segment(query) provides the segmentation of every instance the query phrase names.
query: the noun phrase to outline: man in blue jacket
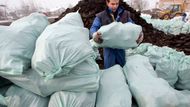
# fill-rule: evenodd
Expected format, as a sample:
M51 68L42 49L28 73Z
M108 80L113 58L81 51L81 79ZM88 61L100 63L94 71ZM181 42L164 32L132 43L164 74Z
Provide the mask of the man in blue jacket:
M184 12L182 15L182 21L187 22L188 21L189 13L188 12Z
M126 10L121 6L120 5L120 0L106 0L106 2L107 8L103 11L97 14L92 25L90 29L90 34L92 39L93 38L95 42L100 43L104 42L103 41L101 37L101 34L98 32L97 31L101 26L109 24L113 22L114 21L125 23L128 22L133 22L130 17L130 12ZM126 50L122 49L104 48L103 52L104 56L104 68L106 69L113 66L113 65L118 64L122 67L124 66L126 61L125 60L125 51Z

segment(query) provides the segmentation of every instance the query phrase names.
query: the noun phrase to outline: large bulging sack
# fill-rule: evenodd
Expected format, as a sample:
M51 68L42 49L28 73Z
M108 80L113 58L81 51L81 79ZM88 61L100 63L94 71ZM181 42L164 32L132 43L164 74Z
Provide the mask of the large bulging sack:
M22 74L23 71L27 69L31 66L31 59L35 48L35 44L36 40L41 33L49 23L47 17L42 14L36 13L34 13L26 17L19 19L15 21L9 26L4 30L0 32L0 75L3 74L18 75Z
M57 22L53 24L48 26L42 34L41 34L36 43L36 47L32 60L32 68L36 70L40 75L45 77L48 79L54 78L52 77L57 76L67 75L71 70L71 69L85 60L90 57L94 57L95 59L95 54L92 49L90 45L89 38L89 31L86 27L85 29L80 15L78 12L74 12L76 13L70 13Z
M107 47L111 48L126 49L134 47L137 47L138 45L139 44L135 41L139 38L141 31L142 33L142 27L138 25L131 23L126 23L124 24L120 22L112 22L111 24L102 26L98 31L99 33L100 31L103 41L103 43L99 44L95 42L92 40L91 39L91 44L95 47Z
M8 26L6 26L0 25L0 33L8 28Z
M100 80L99 68L94 59L91 58L86 60L74 67L68 75L63 76L46 80L42 77L36 71L32 69L30 69L24 72L23 75L12 75L3 75L3 77L4 77L12 82L17 85L32 92L44 97L48 96L55 92L65 90L63 91L82 92L95 92L98 90L99 86L99 78Z
M108 69L104 70L100 80L100 85L99 89L97 93L96 107L131 107L132 105L132 96L130 92L129 88L126 82L125 76L124 76L122 68L118 65L116 65Z
M46 107L48 106L49 98L50 97L42 97L33 93L22 88L18 87L14 85L10 87L6 93L6 97L5 98L7 107Z
M61 92L57 92L51 96L48 107L93 107L95 106L96 94L97 93L91 93L81 92L77 93L64 91L59 91Z

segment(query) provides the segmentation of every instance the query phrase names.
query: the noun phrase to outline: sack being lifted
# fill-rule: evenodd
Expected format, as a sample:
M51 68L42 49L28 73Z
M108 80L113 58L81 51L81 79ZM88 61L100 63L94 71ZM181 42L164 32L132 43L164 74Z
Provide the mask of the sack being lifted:
M107 47L111 48L126 49L136 47L138 46L138 43L136 42L140 35L142 31L142 27L138 25L131 23L126 23L124 24L120 22L112 22L111 24L102 26L97 32L100 32L103 40L103 43L99 44L95 42L93 41L95 40L90 40L91 43L93 47Z

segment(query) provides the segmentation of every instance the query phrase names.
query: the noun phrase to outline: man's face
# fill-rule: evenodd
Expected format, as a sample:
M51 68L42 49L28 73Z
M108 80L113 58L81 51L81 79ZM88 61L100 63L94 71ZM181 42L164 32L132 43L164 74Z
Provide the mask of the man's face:
M106 1L107 6L111 9L112 9L112 10L114 13L117 9L119 5L119 0L111 0L108 2Z

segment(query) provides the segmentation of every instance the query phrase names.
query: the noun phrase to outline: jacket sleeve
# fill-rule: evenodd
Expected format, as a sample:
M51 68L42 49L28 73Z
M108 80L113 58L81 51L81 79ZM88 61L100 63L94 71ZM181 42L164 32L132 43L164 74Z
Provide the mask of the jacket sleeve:
M101 22L99 17L96 17L94 20L92 25L90 29L90 38L92 38L93 33L97 31L101 26Z
M134 22L130 17L129 17L127 20L127 22L135 23Z

